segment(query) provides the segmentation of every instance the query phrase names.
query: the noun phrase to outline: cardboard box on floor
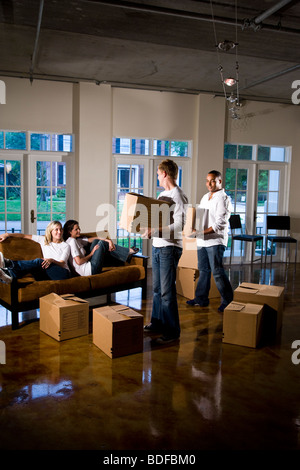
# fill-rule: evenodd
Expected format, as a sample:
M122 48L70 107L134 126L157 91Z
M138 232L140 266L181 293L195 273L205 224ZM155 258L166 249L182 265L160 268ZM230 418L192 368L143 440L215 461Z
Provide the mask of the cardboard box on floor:
M234 301L239 302L251 303L260 305L264 305L264 315L263 313L264 329L269 331L270 335L277 334L280 330L282 326L282 321L284 298L284 289L283 287L243 282L234 290Z
M93 309L93 343L107 355L111 358L115 358L143 351L143 316L128 307L121 305L111 305Z
M72 294L60 295L53 293L40 298L39 302L40 312L40 330L52 337L58 341L61 341L89 334L89 303L85 300L78 298Z
M172 212L170 208L173 204L173 202L151 198L146 196L134 193L127 193L125 199L120 219L119 226L131 233L141 233L143 228L158 228L169 225L172 221Z
M263 306L254 304L237 302L233 301L225 308L223 316L223 342L248 347L255 348L260 344L262 333L262 324Z

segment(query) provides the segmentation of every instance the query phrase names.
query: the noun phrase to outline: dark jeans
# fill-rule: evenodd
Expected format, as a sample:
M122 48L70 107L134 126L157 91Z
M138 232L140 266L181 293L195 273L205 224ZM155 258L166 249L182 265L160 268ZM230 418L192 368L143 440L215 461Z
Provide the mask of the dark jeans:
M113 260L121 262L125 262L127 260L129 253L129 248L123 247L115 244L115 250L109 252L109 246L108 242L100 240L94 240L91 245L91 251L97 243L100 247L95 251L91 259L91 270L92 274L97 274L102 272L103 266L111 264Z
M33 260L28 260L12 261L12 267L8 268L8 270L13 278L17 278L21 277L26 274L32 274L37 281L42 280L61 280L66 279L70 277L70 272L66 269L53 263L46 269L41 267L43 259L38 258Z
M163 335L169 337L176 338L180 336L180 326L177 299L176 290L176 271L180 257L182 253L182 249L174 246L168 246L159 248L153 247L152 250L152 267L153 289L153 302L151 322L155 327L161 328Z
M225 308L233 299L233 290L223 266L223 257L225 248L222 244L209 247L202 247L197 249L198 259L199 279L196 287L195 298L200 305L208 305L209 301L208 297L210 288L211 278L211 273L212 273L217 287L221 296L221 305Z

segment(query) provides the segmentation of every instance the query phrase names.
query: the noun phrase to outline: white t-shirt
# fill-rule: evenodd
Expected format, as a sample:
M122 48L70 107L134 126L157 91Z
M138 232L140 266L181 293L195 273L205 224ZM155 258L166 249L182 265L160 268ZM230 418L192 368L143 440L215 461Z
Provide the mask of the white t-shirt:
M70 253L70 249L69 245L65 242L57 243L50 242L49 245L45 244L45 237L38 235L32 235L32 240L40 244L44 258L51 258L57 261L63 261L64 265L63 266L64 268L69 270L68 261Z
M70 256L69 260L70 264L76 272L81 276L86 276L91 275L91 265L90 260L80 265L76 264L75 257L82 257L86 256L86 251L84 247L89 243L87 237L77 238L69 237L66 242L70 248Z
M217 245L222 245L227 246L228 240L228 223L232 210L232 206L230 198L225 192L223 188L221 190L214 192L212 197L210 200L209 197L210 193L205 194L202 198L200 202L199 208L202 209L201 214L201 228L204 229L212 227L215 233L209 234L203 237L197 238L197 245L200 247L207 247Z
M172 189L163 191L159 194L158 199L165 199L169 201L172 201L173 205L172 209L173 211L173 222L169 226L169 234L174 233L174 237L166 238L153 237L153 246L156 247L173 246L177 246L182 248L182 232L184 227L186 210L188 200L185 194L180 187L176 186Z

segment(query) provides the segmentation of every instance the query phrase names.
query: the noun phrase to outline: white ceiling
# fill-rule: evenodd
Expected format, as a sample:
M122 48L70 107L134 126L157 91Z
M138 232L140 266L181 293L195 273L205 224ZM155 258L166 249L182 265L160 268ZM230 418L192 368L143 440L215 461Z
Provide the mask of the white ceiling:
M58 80L74 82L82 81L105 82L115 86L194 93L207 92L220 95L223 89L218 68L221 63L225 75L235 75L237 57L239 65L239 87L241 98L286 103L291 103L292 83L300 78L300 1L246 0L219 1L179 0L112 1L84 0L32 0L28 1L2 0L0 7L0 75L32 79ZM238 46L229 52L218 51L216 44L225 40L236 42Z

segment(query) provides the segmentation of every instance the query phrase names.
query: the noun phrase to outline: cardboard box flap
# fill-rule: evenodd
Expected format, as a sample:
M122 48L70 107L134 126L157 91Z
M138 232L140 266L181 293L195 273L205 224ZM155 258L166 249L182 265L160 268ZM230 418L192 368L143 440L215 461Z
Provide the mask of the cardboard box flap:
M104 317L108 319L111 323L118 322L124 320L143 317L142 316L142 315L138 313L126 306L122 305L115 305L111 306L105 306L95 310L99 313Z
M238 288L239 291L244 293L248 293L261 295L273 297L275 296L279 297L282 293L284 289L283 287L271 285L267 285L261 284L261 285L243 282Z
M137 312L126 306L122 305L115 305L117 306L112 306L113 309L119 313L128 317L132 318L136 317L140 317L142 315Z
M141 203L147 205L145 206L149 207L153 204L158 205L166 204L170 206L171 206L175 203L163 198L157 199L152 198L138 193L130 192L129 191L128 195L133 196L137 198L141 201Z
M258 290L257 285L249 283L244 282L238 286L238 288L241 292L250 293L254 294L259 292L259 288Z
M235 302L232 302L225 308L232 311L240 311L244 309L245 309L245 304L243 304Z
M65 294L60 296L65 300L69 300L74 301L81 303L88 303L88 301L81 298L77 297L73 294Z
M68 306L73 304L73 302L84 303L84 304L89 303L85 300L81 299L71 294L60 295L53 293L49 295L52 296L51 302L55 305L59 307L63 307Z

